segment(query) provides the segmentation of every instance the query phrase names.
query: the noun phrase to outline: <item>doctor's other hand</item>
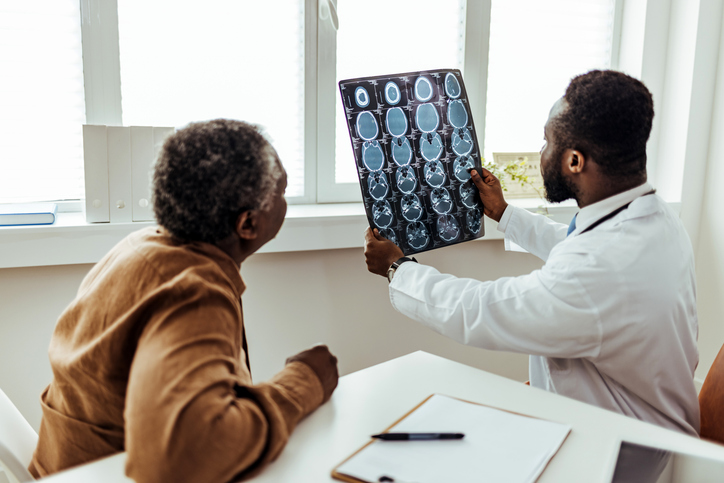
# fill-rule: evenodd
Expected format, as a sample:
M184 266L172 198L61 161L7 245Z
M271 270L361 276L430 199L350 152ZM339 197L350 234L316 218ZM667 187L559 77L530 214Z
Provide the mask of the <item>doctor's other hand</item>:
M320 344L308 349L288 358L286 364L293 362L302 362L311 368L315 373L321 382L324 393L323 403L329 400L338 383L338 377L337 359L329 350L327 346Z
M499 222L505 210L508 206L504 199L502 187L499 180L489 171L482 167L482 177L476 169L471 169L470 173L473 181L479 192L480 198L483 204L484 210L484 214L495 221Z
M387 276L387 272L391 265L400 258L405 255L400 248L391 241L383 237L376 228L373 230L369 228L365 231L365 242L364 251L367 267L370 272L383 276Z

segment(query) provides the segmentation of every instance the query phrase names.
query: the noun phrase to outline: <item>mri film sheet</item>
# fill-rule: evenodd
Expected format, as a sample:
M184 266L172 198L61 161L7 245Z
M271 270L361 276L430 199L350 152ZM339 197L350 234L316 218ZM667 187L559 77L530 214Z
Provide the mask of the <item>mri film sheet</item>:
M366 212L371 228L378 228L381 234L394 242L408 255L478 238L484 235L482 208L477 189L470 178L469 168L481 168L481 156L466 90L459 70L439 69L426 71L342 80L339 84Z

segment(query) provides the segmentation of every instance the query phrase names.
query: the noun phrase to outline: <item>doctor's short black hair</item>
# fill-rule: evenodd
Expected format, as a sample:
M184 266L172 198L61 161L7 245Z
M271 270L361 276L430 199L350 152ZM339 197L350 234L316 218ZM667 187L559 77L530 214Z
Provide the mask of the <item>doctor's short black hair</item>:
M592 158L602 169L603 173L612 178L619 178L642 175L646 170L646 146L651 130L654 113L653 98L646 86L640 81L623 73L611 70L593 70L572 79L564 95L566 107L552 123L558 146L564 149L575 149Z
M276 152L257 126L241 121L221 119L192 123L181 129L167 138L156 162L153 175L153 207L157 222L174 236L183 241L197 241L215 243L227 237L234 231L237 218L245 210L269 208L276 185L282 173Z

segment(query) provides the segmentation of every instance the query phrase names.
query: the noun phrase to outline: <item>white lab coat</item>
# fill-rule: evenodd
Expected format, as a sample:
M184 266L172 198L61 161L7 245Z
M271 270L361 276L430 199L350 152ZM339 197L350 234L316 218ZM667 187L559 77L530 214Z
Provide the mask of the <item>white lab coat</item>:
M694 259L690 241L677 215L656 195L641 196L652 188L648 183L580 210L575 231L566 238L567 226L509 205L499 226L507 238L547 262L542 268L527 275L488 281L458 278L417 263L402 263L390 284L390 299L396 310L463 344L488 349L530 354L531 385L662 426L697 436L699 429L699 410L693 375L698 362ZM629 201L629 207L590 231L582 233L591 224ZM480 274L485 275L485 260L480 261Z

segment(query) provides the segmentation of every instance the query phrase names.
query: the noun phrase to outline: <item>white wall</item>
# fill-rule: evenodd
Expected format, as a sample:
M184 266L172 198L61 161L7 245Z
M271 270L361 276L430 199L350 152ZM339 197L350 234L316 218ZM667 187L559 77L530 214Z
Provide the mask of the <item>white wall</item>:
M349 249L254 255L242 267L242 274L248 287L242 298L249 342L253 376L258 382L267 379L282 367L287 357L318 342L326 342L338 357L341 375L420 349L521 381L527 380L527 357L523 355L491 352L459 345L420 326L394 311L389 302L386 279L367 273L361 248ZM39 394L51 379L47 349L56 319L74 296L78 286L92 265L61 266L1 269L0 275L0 386L37 430L40 420ZM416 256L419 260L451 273L484 280L527 273L541 266L542 262L531 255L504 252L502 240L471 242Z
M711 124L711 135L709 145L707 169L703 189L702 215L701 213L697 257L697 270L698 304L700 327L699 338L700 362L696 378L704 379L718 352L724 343L724 217L721 212L724 205L724 114L724 35L720 39L719 56Z

